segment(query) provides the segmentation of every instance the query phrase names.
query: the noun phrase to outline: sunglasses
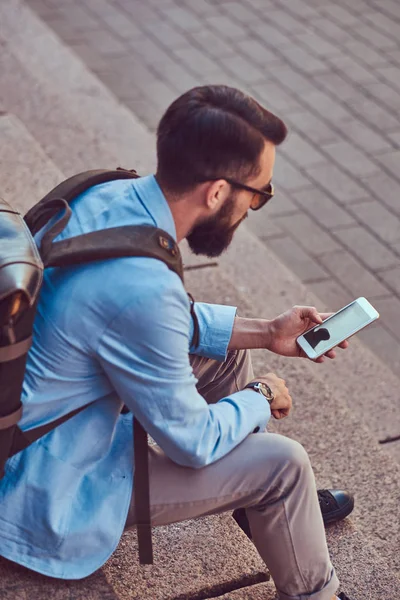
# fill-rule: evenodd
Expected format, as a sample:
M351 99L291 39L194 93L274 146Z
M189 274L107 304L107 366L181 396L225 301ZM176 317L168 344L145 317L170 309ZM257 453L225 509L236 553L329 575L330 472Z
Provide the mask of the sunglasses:
M214 178L211 180L215 181L219 179L223 179L236 189L240 189L251 192L253 195L251 202L250 208L255 211L260 209L273 197L275 192L273 185L271 181L264 189L258 189L241 183L234 180L230 178L224 177Z

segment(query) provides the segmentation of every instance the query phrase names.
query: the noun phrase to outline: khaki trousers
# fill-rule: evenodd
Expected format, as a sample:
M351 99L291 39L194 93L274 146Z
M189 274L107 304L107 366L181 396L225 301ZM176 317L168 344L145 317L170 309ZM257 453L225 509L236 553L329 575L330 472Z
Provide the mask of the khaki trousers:
M150 500L153 526L164 525L206 515L229 511L241 507L245 508L252 533L253 542L272 575L280 600L330 600L340 585L330 562L314 477L307 453L299 443L280 435L266 432L252 434L221 460L201 469L193 469L180 466L173 462L158 448L150 448ZM196 356L191 356L191 363L198 382L198 390L210 404L243 388L253 377L249 351L230 352L224 363ZM127 518L127 528L135 526L135 508L133 500Z

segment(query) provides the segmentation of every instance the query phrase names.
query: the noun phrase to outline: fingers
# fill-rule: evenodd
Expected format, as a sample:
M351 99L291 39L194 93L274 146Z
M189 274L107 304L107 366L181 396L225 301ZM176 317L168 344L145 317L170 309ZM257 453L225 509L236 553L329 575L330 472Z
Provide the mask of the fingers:
M300 310L300 315L302 319L309 319L317 324L322 324L323 320L321 316L315 307L298 307Z

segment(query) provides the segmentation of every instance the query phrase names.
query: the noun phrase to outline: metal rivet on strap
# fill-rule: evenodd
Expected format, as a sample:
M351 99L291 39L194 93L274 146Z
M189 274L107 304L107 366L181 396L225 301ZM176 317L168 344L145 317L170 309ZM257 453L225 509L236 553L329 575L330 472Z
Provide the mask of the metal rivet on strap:
M177 256L177 250L176 245L174 242L163 236L160 236L159 239L160 246L166 250L173 256Z

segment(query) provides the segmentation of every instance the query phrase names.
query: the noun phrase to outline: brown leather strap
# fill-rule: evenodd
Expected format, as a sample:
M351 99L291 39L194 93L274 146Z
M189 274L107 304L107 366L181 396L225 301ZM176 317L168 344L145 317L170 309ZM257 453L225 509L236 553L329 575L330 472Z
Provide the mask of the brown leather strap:
M22 403L21 405L17 410L10 414L2 417L0 417L0 431L3 430L8 429L13 426L17 424L22 416L23 408Z
M134 447L135 465L134 488L135 507L139 552L139 559L141 564L153 564L153 554L151 530L149 466L148 445L148 437L146 432L136 418L134 418Z
M11 346L0 347L0 363L12 361L28 352L31 346L32 342L32 336L31 336L15 344L9 345Z

